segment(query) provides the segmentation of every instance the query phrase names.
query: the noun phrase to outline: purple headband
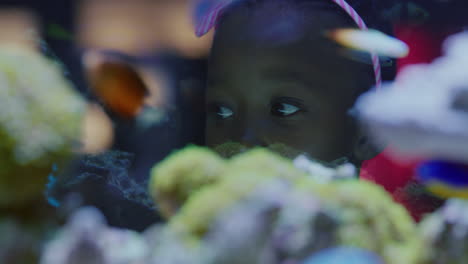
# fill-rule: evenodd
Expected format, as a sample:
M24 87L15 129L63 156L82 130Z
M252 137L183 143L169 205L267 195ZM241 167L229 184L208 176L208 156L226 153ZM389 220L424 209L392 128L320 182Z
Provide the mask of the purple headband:
M199 5L197 9L198 14L196 24L196 30L195 32L198 37L201 37L208 33L217 23L222 13L227 6L234 2L240 0L202 0ZM344 0L327 0L334 2L344 10L354 21L361 30L368 30L368 27L358 13ZM371 52L371 56L372 60L375 77L376 86L378 89L381 85L382 80L381 77L381 68L379 58L375 52Z

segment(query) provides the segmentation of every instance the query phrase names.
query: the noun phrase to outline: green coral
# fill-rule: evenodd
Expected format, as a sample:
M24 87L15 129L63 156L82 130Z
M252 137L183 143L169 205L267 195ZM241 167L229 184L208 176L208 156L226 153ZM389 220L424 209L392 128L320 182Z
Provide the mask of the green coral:
M266 185L275 179L280 181L291 187L290 192L299 194L319 204L322 212L327 215L336 215L338 244L355 246L371 250L379 254L389 263L415 264L420 263L423 249L415 224L402 206L396 204L388 194L381 188L371 183L353 179L338 181L320 182L295 167L291 161L266 149L254 149L235 156L223 163L213 157L211 151L208 159L201 161L206 154L206 150L191 148L190 155L198 158L196 163L198 167L194 169L194 162L182 158L187 152L177 153L164 162L164 167L175 167L177 172L185 175L171 176L171 172L163 176L168 180L181 181L170 185L183 189L185 193L190 195L177 200L178 205L184 198L186 201L175 215L169 219L168 228L179 231L192 238L203 238L221 215L228 210L242 204L249 204L252 198L252 194L257 193L261 187ZM210 160L214 160L216 165L223 164L217 169L216 180L210 174L200 175L210 167ZM208 185L198 184L192 192L189 191L192 185L192 176L200 183L204 183L200 178L207 177ZM321 229L313 232L326 232ZM157 166L154 171L159 171ZM152 174L157 178L158 174Z
M81 120L85 106L83 99L73 90L71 83L62 76L62 71L56 62L51 61L34 51L6 46L1 46L0 51L0 119L0 161L0 207L11 207L33 201L42 195L43 189L53 164L60 164L69 158L73 145L79 141Z
M250 148L237 142L230 141L213 147L213 150L218 153L221 157L226 158L230 158L234 156L248 151ZM275 143L267 146L266 148L287 158L293 158L303 153L303 152L288 146L282 143Z
M248 148L240 143L234 142L229 141L214 147L213 148L214 151L224 158L230 158L237 154L239 154L248 151Z

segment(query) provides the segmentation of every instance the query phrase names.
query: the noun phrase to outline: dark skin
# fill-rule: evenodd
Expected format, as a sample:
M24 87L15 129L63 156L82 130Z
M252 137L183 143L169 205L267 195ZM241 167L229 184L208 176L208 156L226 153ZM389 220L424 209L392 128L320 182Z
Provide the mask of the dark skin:
M206 142L210 147L229 141L238 142L248 146L266 146L276 143L283 143L314 158L328 162L360 151L358 142L361 137L352 118L348 114L348 110L353 104L359 89L364 85L371 86L373 75L369 74L370 66L357 63L340 56L338 51L339 47L326 37L326 31L336 28L350 27L349 21L337 14L317 11L310 24L299 21L285 21L275 18L268 21L260 15L250 15L238 10L225 17L217 30L209 63L209 69L207 95L207 105ZM294 32L294 36L278 37L286 32ZM270 6L268 12L275 12L275 6ZM302 32L296 29L303 28Z

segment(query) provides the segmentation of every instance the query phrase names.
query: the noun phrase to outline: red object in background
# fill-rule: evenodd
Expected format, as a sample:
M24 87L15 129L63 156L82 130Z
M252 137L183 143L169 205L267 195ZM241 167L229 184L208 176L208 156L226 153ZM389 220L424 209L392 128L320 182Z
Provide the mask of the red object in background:
M384 151L372 159L364 162L360 172L360 178L367 181L370 181L382 186L388 192L392 195L395 201L403 205L413 217L416 221L420 220L423 214L430 212L436 208L428 208L423 199L417 199L410 193L408 193L409 188L406 187L410 185L414 186L417 183L414 176L415 169L419 163L416 161L404 164L398 163L389 157L389 151Z
M399 189L404 188L414 177L414 171L419 162L414 161L403 164L391 159L390 151L386 150L372 159L364 162L360 172L360 178L366 180L374 182L382 186L388 192L393 194Z
M430 26L410 26L401 24L394 27L395 38L396 37L406 43L410 47L410 52L407 57L398 60L397 64L398 72L406 65L421 63L429 63L441 55L441 51L442 43L449 34L440 30L435 30Z
M363 163L360 174L360 179L371 181L384 187L386 191L392 194L393 198L400 203L406 208L416 221L419 221L424 214L434 210L441 204L428 197L416 197L412 191L422 187L415 181L415 168L419 162L411 162L407 164L400 164L389 158L388 151L384 151L374 158ZM408 44L410 51L408 57L401 59L397 61L398 72L405 66L412 64L423 63L429 63L434 59L440 56L442 44L446 37L451 34L444 30L435 30L429 25L416 26L404 25L397 25L394 29L396 37Z

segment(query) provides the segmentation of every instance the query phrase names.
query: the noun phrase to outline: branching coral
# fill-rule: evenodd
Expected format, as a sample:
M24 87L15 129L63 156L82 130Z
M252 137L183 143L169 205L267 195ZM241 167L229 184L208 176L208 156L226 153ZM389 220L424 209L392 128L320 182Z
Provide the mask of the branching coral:
M110 189L117 191L122 198L142 205L150 209L154 209L154 204L146 189L147 185L147 181L141 182L137 181L129 175L129 171L134 155L130 153L116 150L110 150L105 152L97 154L90 154L83 156L80 160L80 164L84 172L76 176L66 178L62 176L61 182L58 187L58 189L62 188L65 190L72 189L81 184L85 184L91 180L102 180ZM48 182L52 184L54 182Z

